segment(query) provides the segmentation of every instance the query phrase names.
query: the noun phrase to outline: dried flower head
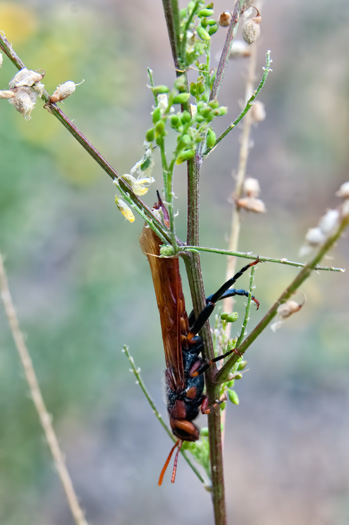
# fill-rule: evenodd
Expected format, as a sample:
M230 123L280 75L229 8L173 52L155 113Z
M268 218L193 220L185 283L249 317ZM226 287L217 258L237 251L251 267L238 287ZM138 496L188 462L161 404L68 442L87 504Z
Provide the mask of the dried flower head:
M132 223L134 222L135 218L133 213L131 209L126 202L116 195L115 198L115 202L118 208L122 214L125 218L127 220Z

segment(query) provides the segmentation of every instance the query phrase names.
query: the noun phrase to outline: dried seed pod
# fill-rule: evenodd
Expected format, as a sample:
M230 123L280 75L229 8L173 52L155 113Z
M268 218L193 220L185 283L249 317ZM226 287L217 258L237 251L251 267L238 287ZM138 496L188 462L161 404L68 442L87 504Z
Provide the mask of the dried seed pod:
M4 91L0 91L0 99L9 99L14 97L15 95L14 91L10 90L2 90Z
M320 220L318 226L323 233L327 236L329 235L338 227L340 218L340 214L338 209L329 209L326 213Z
M34 90L29 87L22 87L14 89L15 96L8 101L14 106L17 111L21 113L26 120L30 120L31 116L31 113L35 106L37 95Z
M249 57L251 55L251 51L249 48L249 46L245 41L241 40L234 40L230 51L229 57L230 59L241 58L239 57L245 58Z
M53 94L50 98L50 103L55 103L59 102L63 100L75 92L76 86L77 86L84 82L84 80L78 84L76 84L72 81L67 81L63 83L58 86Z
M253 43L260 37L260 29L261 17L258 11L258 15L245 21L242 28L242 34L243 38L247 44L251 45Z
M9 83L9 87L11 88L30 87L34 86L35 83L39 82L44 78L45 72L41 73L31 70L26 69L28 68L23 68L17 73Z
M326 239L326 237L322 230L318 227L314 228L310 228L307 232L305 238L306 242L311 246L316 246L322 244Z
M342 184L339 189L336 193L336 196L341 197L345 199L349 199L349 181Z
M254 178L250 177L247 177L244 182L243 189L244 193L249 197L258 197L258 196L260 192L260 186L258 180Z
M224 12L220 14L218 22L220 26L225 27L229 26L232 18L232 16L231 12L227 11L224 11Z
M243 208L247 210L247 211L251 211L257 213L262 213L266 212L265 204L262 200L252 197L245 197L247 198L242 198L237 200L237 205L241 208Z
M266 115L264 104L258 100L256 101L255 101L250 110L253 123L256 124L263 121L265 119Z
M298 303L293 300L289 300L282 304L277 308L277 312L276 319L271 325L270 330L275 331L282 325L283 321L295 313L299 311L303 306L305 302L305 298L303 294L303 299L302 303Z

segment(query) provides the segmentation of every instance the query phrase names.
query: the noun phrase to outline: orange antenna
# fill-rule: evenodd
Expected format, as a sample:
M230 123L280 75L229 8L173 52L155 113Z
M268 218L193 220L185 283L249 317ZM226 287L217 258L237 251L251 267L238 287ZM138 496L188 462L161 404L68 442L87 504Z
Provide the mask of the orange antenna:
M177 467L179 454L182 446L183 442L184 441L180 440L178 442L178 447L174 462L173 470L172 472L171 483L173 483L175 482Z
M158 486L161 486L164 476L172 456L175 449L178 446L179 449L176 455L174 467L174 472L173 470L171 482L173 483L175 478L176 471L175 466L177 469L178 455L178 454L182 444L182 440L177 440L175 444L172 448L166 460L159 477Z

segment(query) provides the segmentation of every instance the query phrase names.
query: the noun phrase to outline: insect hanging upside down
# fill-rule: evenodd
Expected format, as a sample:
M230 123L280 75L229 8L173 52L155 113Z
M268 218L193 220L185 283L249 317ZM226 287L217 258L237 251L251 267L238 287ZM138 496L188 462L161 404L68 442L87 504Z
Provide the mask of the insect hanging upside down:
M163 478L173 452L177 448L172 475L171 482L175 481L178 457L183 441L193 442L199 440L199 428L193 423L200 411L204 414L208 414L213 407L208 405L208 398L203 394L204 388L204 373L213 362L223 359L235 351L234 349L209 361L205 361L200 355L203 349L203 340L197 335L211 314L217 301L234 295L249 296L249 292L244 290L231 288L237 279L250 267L258 263L258 259L245 266L222 286L217 292L206 298L206 305L196 319L193 312L188 316L186 310L180 274L178 258L160 258L160 248L162 241L148 226L144 226L140 240L141 247L148 259L151 271L160 317L166 364L165 378L167 402L167 407L171 429L177 440L170 453L161 472L158 485L162 484ZM154 207L162 212L165 225L168 226L168 213L158 194L159 201ZM259 308L259 301L252 295L252 299Z

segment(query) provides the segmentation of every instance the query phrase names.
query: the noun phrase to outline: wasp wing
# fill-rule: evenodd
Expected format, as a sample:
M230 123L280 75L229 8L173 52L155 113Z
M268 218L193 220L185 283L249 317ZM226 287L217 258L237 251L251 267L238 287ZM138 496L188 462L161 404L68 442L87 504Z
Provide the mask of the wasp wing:
M181 281L178 258L159 258L160 252L161 241L154 231L147 226L144 226L140 240L141 247L148 259L152 276L160 318L165 356L167 369L173 383L173 389L183 389L185 384L182 351L182 346L189 331L189 327Z

